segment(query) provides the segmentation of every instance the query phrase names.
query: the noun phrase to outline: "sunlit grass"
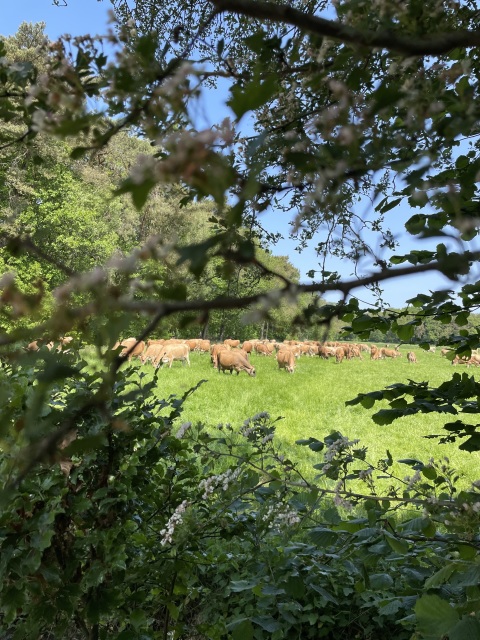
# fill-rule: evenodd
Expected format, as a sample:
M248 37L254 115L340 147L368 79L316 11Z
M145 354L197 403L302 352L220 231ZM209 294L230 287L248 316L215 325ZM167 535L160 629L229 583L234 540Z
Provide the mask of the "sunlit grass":
M202 422L210 428L224 422L238 428L245 419L265 410L274 418L283 417L277 424L277 441L291 458L298 463L301 472L311 478L316 474L311 465L321 461L323 454L311 452L308 448L296 446L294 441L312 436L321 439L335 429L351 439L360 438L360 444L368 448L368 459L373 463L384 457L387 448L395 460L403 458L416 458L426 462L432 457L437 459L448 456L452 465L465 477L465 481L480 478L479 454L459 451L458 445L439 445L437 440L425 439L424 435L441 433L444 422L452 421L452 417L434 413L417 415L399 419L389 426L377 426L370 417L387 403L378 403L369 411L360 406L346 406L345 401L355 398L358 393L378 390L396 382L427 381L432 385L437 385L451 377L456 368L438 353L433 354L414 348L418 360L418 364L409 364L405 356L408 349L404 346L403 357L392 360L371 361L367 355L364 360L355 359L337 364L332 360L325 361L317 357L312 358L304 356L297 361L297 370L293 375L279 370L275 358L252 355L251 360L257 371L256 377L218 372L212 368L208 354L191 353L191 368L175 361L171 369L164 368L160 371L156 395L161 399L174 395L179 396L202 380L206 380L187 400L179 422ZM407 466L397 464L393 469L402 478L411 471ZM153 366L146 364L143 370L153 373ZM478 377L477 369L469 369L469 374ZM139 363L125 366L140 367Z

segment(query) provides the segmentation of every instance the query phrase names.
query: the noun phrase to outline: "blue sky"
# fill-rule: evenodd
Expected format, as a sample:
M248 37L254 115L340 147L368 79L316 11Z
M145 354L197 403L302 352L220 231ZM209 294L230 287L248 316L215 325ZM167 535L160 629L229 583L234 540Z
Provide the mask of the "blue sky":
M51 0L17 0L13 2L6 2L2 10L2 19L0 25L0 35L10 35L15 33L21 22L46 22L46 32L53 40L66 32L75 35L88 33L97 34L105 33L111 4L108 0L67 0L67 6L54 6ZM420 292L424 293L441 288L452 288L452 283L442 276L434 274L419 276L412 276L384 284L384 300L392 306L401 307L407 299ZM312 246L301 253L295 252L295 243L285 237L274 249L274 254L287 255L292 263L300 270L302 281L309 282L305 274L311 269L318 268L313 241ZM399 254L409 252L412 248L431 249L437 242L414 242L403 230L404 221L419 210L411 212L397 208L390 212L393 230L400 242ZM221 94L208 99L207 117L201 125L206 126L222 119L228 111ZM285 235L289 232L288 219L272 212L266 215L265 225L268 229L279 231ZM353 267L345 262L335 261L334 266L346 279L352 274ZM361 300L370 303L373 299L365 289L356 289L353 294ZM328 298L336 300L336 295Z

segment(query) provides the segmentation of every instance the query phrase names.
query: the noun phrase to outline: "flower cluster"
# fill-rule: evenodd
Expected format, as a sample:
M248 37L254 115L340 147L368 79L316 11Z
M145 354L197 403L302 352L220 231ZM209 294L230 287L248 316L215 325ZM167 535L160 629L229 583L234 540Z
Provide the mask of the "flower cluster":
M199 482L199 486L200 490L203 490L202 499L206 500L217 489L221 487L223 491L227 491L229 487L234 481L238 479L242 471L240 467L234 470L228 469L222 474L211 476Z
M325 463L323 467L323 471L326 472L333 466L332 464L336 458L340 458L344 452L359 442L359 439L355 439L350 441L347 437L343 436L330 444L326 451L325 450L324 459Z
M268 523L268 529L285 529L299 523L301 519L297 511L284 504L278 505L270 505L263 517L263 521Z
M240 433L247 439L250 441L260 445L265 445L274 439L275 427L270 422L270 414L266 412L261 412L250 418L246 419L240 429Z
M160 531L160 535L162 536L160 543L163 546L167 545L172 543L173 538L173 534L177 526L183 522L183 515L188 505L188 501L184 500L176 509L168 521L165 528Z

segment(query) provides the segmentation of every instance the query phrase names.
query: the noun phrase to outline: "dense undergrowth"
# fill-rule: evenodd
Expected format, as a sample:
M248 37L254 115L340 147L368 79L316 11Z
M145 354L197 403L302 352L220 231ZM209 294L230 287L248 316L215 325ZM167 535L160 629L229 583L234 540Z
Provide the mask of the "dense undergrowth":
M160 398L166 379L175 372L126 365L119 373L110 395L108 416L94 404L108 377L74 355L44 369L42 353L37 363L2 367L2 447L1 472L4 485L0 522L1 628L3 637L34 638L256 638L432 638L464 639L480 632L475 614L480 603L477 559L480 494L475 485L459 492L456 473L446 460L405 460L411 478L397 477L390 454L372 458L364 443L341 433L338 423L322 435L315 431L315 413L298 446L278 446L282 421L265 411L215 424L185 419L196 396L212 387L199 381L180 396ZM215 375L227 398L242 394L243 384L261 384L262 377ZM65 435L62 459L53 458L52 433ZM304 360L295 376L273 371L291 384L301 384ZM302 471L308 461L315 466L307 475ZM25 444L31 447L32 457L25 459ZM189 375L204 361L193 362Z

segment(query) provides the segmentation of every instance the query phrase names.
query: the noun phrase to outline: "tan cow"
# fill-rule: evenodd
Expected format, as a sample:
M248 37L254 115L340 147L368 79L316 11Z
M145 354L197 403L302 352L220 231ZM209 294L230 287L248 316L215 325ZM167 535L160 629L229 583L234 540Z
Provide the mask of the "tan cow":
M56 350L60 353L63 352L68 352L70 343L74 340L72 336L66 336L64 337L60 337L59 339L59 343Z
M371 356L371 360L377 360L381 358L382 357L381 352L381 351L377 346L373 345L372 344L370 351Z
M137 342L137 338L129 338L120 342L116 342L113 348L115 350L120 346L124 347L120 353L120 356L123 357L128 354L128 358L129 362L133 357L140 357L145 349L146 346L144 341Z
M200 352L207 352L207 354L210 350L211 346L210 340L207 340L203 339L205 340L200 340L198 345L197 346L197 350Z
M224 340L224 344L230 347L234 348L239 346L240 344L240 340L229 339L225 339L227 340Z
M296 363L295 357L292 351L288 349L283 349L278 352L276 357L279 368L280 369L284 368L288 373L294 373L295 369Z
M242 344L242 349L248 353L251 353L253 348L253 345L251 341L244 341L243 346Z
M407 354L407 359L409 363L417 363L417 359L415 353L411 351L410 350Z
M380 357L386 358L384 357L392 358L401 357L401 353L399 351L395 349L381 348L380 351Z
M178 360L183 362L185 365L185 361L190 367L189 353L191 352L187 344L183 344L164 345L163 351L160 357L160 361L163 363L169 363L169 368L171 368L174 360Z
M38 339L28 344L26 348L29 351L38 351L41 347L45 346L50 352L54 347L55 346L53 341L49 341L47 344L44 339Z
M158 367L161 357L165 348L163 344L148 344L144 352L141 354L140 359L143 364L149 361L154 365L152 366Z
M240 371L244 371L251 376L255 376L255 369L245 358L241 353L235 351L223 350L218 353L218 370L224 372L229 370L232 375L235 370L239 376Z
M230 346L223 344L213 344L210 349L210 353L211 361L212 363L214 368L218 368L218 353L221 351L226 351L230 350Z

